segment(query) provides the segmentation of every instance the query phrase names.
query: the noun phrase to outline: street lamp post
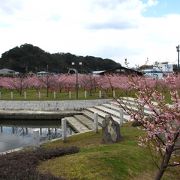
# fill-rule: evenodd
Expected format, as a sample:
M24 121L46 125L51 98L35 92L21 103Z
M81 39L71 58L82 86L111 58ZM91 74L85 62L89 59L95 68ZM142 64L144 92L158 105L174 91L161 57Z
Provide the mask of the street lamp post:
M78 99L78 90L79 86L78 81L78 71L77 70L75 71L76 75L76 99Z
M47 63L46 70L46 74L47 72L46 77L46 95L48 98L49 94L49 67Z
M76 75L76 88L75 86L76 90L76 99L78 99L78 73L77 69L73 68L71 68L70 67L69 72L72 71L74 71Z
M69 71L74 71L76 75L76 88L75 86L76 90L76 99L78 99L78 93L79 95L78 91L79 87L78 80L78 70L74 68L70 68ZM73 67L75 64L73 61L72 63ZM79 65L82 65L82 62L79 62Z
M178 54L178 72L179 70L179 55L180 49L180 45L176 46L176 47Z

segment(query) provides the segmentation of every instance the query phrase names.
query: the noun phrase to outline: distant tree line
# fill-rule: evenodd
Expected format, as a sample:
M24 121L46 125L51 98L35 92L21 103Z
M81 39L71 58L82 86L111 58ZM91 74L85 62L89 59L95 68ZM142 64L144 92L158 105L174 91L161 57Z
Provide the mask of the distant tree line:
M36 46L34 46L30 44L24 44L19 47L15 47L12 49L3 53L1 58L0 59L0 68L8 68L22 73L29 72L33 72L35 73L39 71L47 71L58 73L66 73L68 72L68 68L73 68L71 67L77 68L79 72L84 73L100 70L105 70L117 67L117 66L121 65L119 64L110 59L103 59L99 57L87 56L77 56L70 53L56 53L52 54L48 53ZM74 66L72 66L72 62L74 62ZM80 65L80 62L82 62L82 65Z

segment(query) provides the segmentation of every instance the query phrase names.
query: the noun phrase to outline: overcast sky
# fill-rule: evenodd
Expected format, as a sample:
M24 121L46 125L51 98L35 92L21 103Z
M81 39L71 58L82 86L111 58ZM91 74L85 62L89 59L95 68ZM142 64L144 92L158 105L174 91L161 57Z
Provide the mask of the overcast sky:
M148 64L158 61L160 62L167 61L177 63L177 54L176 47L180 42L180 0L0 0L0 54L16 46L19 46L25 43L33 44L50 53L63 52L69 52L78 55L90 55L105 58L110 58L124 65L124 59L127 59L131 66L140 65L145 64L148 58Z

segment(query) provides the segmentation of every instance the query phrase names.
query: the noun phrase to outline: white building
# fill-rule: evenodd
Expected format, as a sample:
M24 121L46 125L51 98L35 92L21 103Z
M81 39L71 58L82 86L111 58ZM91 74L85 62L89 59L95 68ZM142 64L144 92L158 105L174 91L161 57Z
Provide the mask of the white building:
M168 75L173 73L173 64L168 64L168 62L162 63L158 63L156 62L153 66L152 68L141 69L143 70L141 71L145 73L145 76L153 77L159 79L164 78L162 77L168 76Z
M39 71L41 72L37 72L37 75L38 77L45 76L49 75L49 72L43 71Z
M4 69L0 69L0 76L12 76L17 75L20 73L13 70L5 68Z

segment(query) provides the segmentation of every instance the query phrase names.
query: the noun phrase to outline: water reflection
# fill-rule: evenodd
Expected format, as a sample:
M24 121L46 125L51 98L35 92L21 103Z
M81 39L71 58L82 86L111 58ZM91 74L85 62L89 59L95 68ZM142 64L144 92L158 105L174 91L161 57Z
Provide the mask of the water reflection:
M59 138L62 136L61 125L61 120L54 121L46 120L38 120L40 121L35 120L29 121L31 120L8 120L10 121L5 120L0 122L0 152L2 152L19 147L30 146L33 144L33 132L34 130L38 130L40 135L40 142L46 141L52 139ZM71 135L72 134L74 133L70 127L67 127L67 134Z

